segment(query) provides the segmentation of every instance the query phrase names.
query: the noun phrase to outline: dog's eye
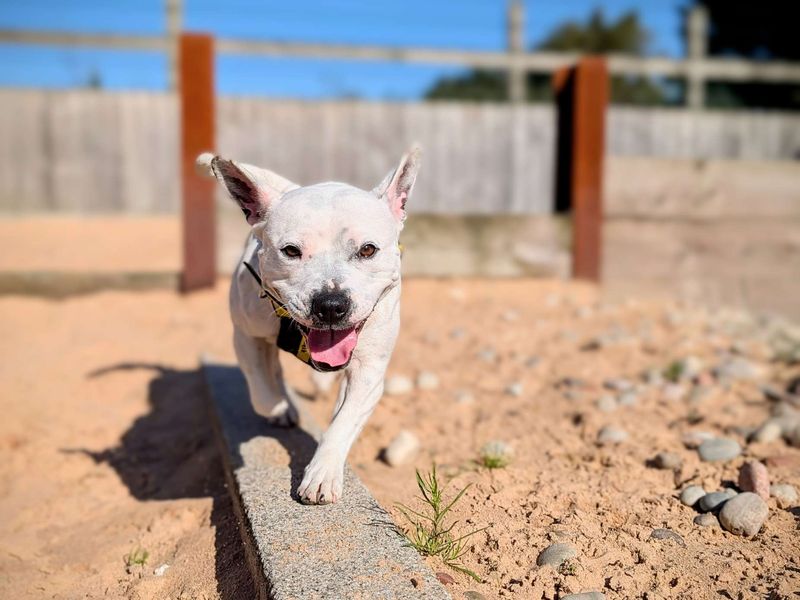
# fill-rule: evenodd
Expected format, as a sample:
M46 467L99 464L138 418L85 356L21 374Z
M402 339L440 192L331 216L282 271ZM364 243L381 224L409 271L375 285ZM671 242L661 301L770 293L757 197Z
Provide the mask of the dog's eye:
M302 254L301 250L297 247L293 245L288 245L281 248L281 252L286 256L290 258L301 258Z
M361 258L370 258L374 256L378 250L378 249L375 245L370 243L366 243L359 249L358 256Z

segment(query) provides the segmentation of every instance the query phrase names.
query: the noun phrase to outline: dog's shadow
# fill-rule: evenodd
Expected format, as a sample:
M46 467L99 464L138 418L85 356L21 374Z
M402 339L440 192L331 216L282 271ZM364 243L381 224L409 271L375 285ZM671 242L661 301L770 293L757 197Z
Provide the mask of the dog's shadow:
M119 370L152 369L156 374L148 385L148 412L135 420L122 437L119 445L97 452L83 449L78 451L114 468L132 496L139 500L166 500L210 497L212 501L211 523L215 530L215 566L218 594L224 600L256 597L253 579L248 569L232 501L227 489L222 454L215 438L205 381L201 370L177 370L158 365L125 363L110 366L89 374L88 377L100 377ZM290 457L293 496L295 495L305 467L317 444L312 436L299 428L283 429L270 426L253 412L249 402L236 401L236 419L243 419L239 438L230 445L235 448L255 435L273 437L283 445ZM237 368L214 366L225 377L236 384L242 378ZM234 462L242 457L233 456Z

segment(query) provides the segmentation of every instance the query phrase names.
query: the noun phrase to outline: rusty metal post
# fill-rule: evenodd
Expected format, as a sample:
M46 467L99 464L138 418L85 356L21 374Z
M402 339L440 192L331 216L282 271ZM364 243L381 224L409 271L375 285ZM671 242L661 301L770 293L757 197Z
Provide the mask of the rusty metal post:
M608 73L605 59L598 57L584 57L568 72L556 72L553 82L559 106L559 135L556 209L571 210L573 223L572 258L572 274L574 278L599 282L601 278L603 210L603 167L605 148L605 118L609 92Z
M195 159L201 152L214 150L215 146L215 110L213 64L214 60L213 38L209 35L184 33L179 38L179 93L181 156L183 260L181 278L181 290L185 292L213 286L215 282L216 268L215 185L213 180L202 178L195 173Z

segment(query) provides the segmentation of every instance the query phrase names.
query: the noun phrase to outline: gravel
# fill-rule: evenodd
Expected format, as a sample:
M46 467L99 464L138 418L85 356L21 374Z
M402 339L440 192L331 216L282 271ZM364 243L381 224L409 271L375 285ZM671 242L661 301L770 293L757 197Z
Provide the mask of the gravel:
M696 485L692 485L685 488L681 493L680 500L684 505L692 507L704 496L708 493L700 486Z
M556 543L549 546L540 553L537 559L537 566L543 566L548 565L557 568L566 561L577 556L577 549L566 543Z
M420 442L417 436L412 432L408 430L401 430L393 439L383 453L383 458L388 465L393 466L399 466L407 463L414 459L420 448Z
M598 432L597 441L600 445L615 445L623 442L627 440L629 436L627 432L619 428L612 426L605 426Z
M561 600L605 600L606 597L603 593L595 591L589 592L583 592L574 594L570 594L561 596Z
M638 393L634 390L629 390L620 394L617 401L620 406L629 407L636 405L638 401Z
M685 547L685 542L683 538L678 534L670 529L662 528L655 528L651 533L650 538L657 540L674 540L680 545Z
M767 420L758 427L751 437L751 441L763 443L768 443L779 439L783 433L783 428L779 419L775 418L772 418Z
M738 442L732 439L726 438L715 438L702 442L698 448L698 452L701 459L706 462L726 461L735 458L740 455L742 449Z
M398 375L386 379L384 386L384 393L388 395L403 395L411 393L414 389L414 385L412 381L409 377Z
M497 356L496 351L492 348L482 348L477 354L477 357L484 361L488 363L492 363L496 360Z
M438 375L436 373L428 371L423 371L418 374L416 383L418 388L421 390L431 391L439 388L440 382Z
M704 431L694 431L685 433L682 439L684 446L689 449L696 449L705 441L714 439L714 435L712 433Z
M770 486L768 470L764 464L754 461L750 461L743 464L740 468L738 479L738 486L742 492L751 492L755 493L765 500L768 500L770 495Z
M618 392L622 392L630 390L633 388L633 384L630 380L623 378L612 378L606 379L603 383L603 387L609 390Z
M770 486L770 495L776 499L777 503L780 508L788 508L798 504L798 493L795 487L789 484L774 484Z
M768 506L761 497L754 493L744 492L726 502L719 514L720 523L726 530L737 535L752 536L759 532L768 515Z
M509 395L517 397L521 397L524 391L524 385L520 382L513 382L507 386L505 391Z

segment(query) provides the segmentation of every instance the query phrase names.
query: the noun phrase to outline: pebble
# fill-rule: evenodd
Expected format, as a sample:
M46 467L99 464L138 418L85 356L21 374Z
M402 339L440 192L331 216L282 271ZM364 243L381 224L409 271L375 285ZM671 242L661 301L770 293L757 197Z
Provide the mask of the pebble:
M617 409L617 401L613 396L609 395L604 395L597 399L596 403L597 407L601 412L608 413L612 412Z
M413 391L414 387L412 380L406 376L397 375L388 378L385 382L384 391L387 395L402 395L407 394Z
M446 585L450 585L455 583L455 579L449 574L444 572L436 572L435 574L437 578L442 584Z
M520 382L515 382L508 385L505 390L507 394L512 396L519 397L523 395L524 389L524 385Z
M622 378L610 378L612 379L607 379L603 382L603 386L607 389L614 391L621 392L630 390L633 388L633 384L630 380Z
M701 443L697 450L701 460L707 462L724 461L733 459L740 455L741 451L741 446L735 440L727 438L713 438L705 441Z
M674 402L682 400L686 394L686 390L683 385L675 383L670 383L662 386L662 396L664 400Z
M533 368L537 366L541 362L541 358L537 356L531 356L526 359L524 363L525 367L529 368Z
M693 385L689 393L688 398L689 403L694 404L699 404L710 396L714 388L704 385Z
M768 500L770 495L770 486L768 470L764 464L756 461L750 461L743 464L740 468L738 479L738 486L741 491L755 493L765 500Z
M465 336L466 338L466 332L464 329L460 328L455 328L450 331L450 335L451 339L455 340L459 340L464 338Z
M714 434L704 431L692 431L685 433L682 440L685 447L689 449L696 449L704 442L708 440L714 439Z
M605 426L598 432L597 441L600 445L609 445L618 444L628 439L629 435L626 431L612 426Z
M762 375L762 369L747 359L740 357L735 357L726 360L716 367L715 374L720 380L735 381L751 381L759 379Z
M165 563L163 564L162 564L158 567L154 569L153 573L155 576L159 577L163 576L170 567L170 565Z
M583 592L574 594L570 594L561 596L561 600L605 600L605 596L602 592L592 591L590 592Z
M619 395L617 401L620 406L628 407L635 406L638 401L638 395L636 391L632 389L624 392Z
M652 386L660 386L664 383L664 378L661 370L653 368L646 371L642 374L642 378L647 385Z
M479 592L473 590L469 590L464 592L464 596L465 600L486 600L485 596Z
M774 484L770 486L770 495L776 499L777 503L780 508L788 508L798 504L798 493L795 487L789 484Z
M768 515L768 507L764 500L756 494L749 492L744 492L726 502L719 514L720 523L726 530L737 535L752 536L758 533Z
M751 441L763 443L768 443L779 439L783 433L783 428L779 419L775 418L771 418L762 423L754 432L751 437Z
M477 357L486 362L490 363L496 361L497 354L495 350L491 348L483 348L477 353Z
M659 469L672 470L679 469L682 464L682 458L677 453L669 452L659 452L653 460L653 465Z
M416 383L418 388L422 390L430 391L438 389L440 383L439 378L435 373L428 371L423 371L418 374Z
M556 543L549 546L540 553L537 559L537 566L543 566L548 565L557 568L566 561L577 556L577 552L575 548L566 543Z
M705 513L696 516L693 521L696 524L702 527L707 527L712 526L718 523L717 517L710 513Z
M704 512L711 512L719 509L736 494L735 492L726 490L724 491L711 492L702 497L698 502L699 509Z
M691 507L695 505L707 493L701 486L695 485L687 486L681 493L680 500L684 505Z
M470 392L466 390L458 390L455 395L455 399L456 403L464 405L473 404L475 401L474 395Z
M418 438L413 432L406 430L401 430L390 443L383 453L383 457L386 463L392 466L399 466L410 462L416 455L420 447L420 443Z
M671 539L676 541L680 545L685 547L685 542L681 536L675 532L669 529L663 528L657 528L652 530L650 537L657 540L662 540Z

